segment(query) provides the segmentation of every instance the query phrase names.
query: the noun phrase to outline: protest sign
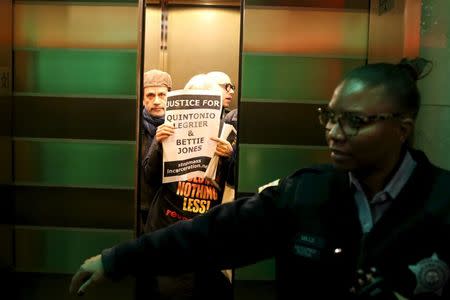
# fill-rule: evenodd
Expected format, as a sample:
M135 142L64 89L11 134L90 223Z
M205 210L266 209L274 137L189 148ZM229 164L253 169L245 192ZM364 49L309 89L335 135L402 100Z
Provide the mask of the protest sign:
M216 144L210 137L217 137L219 132L222 104L221 93L215 91L193 90L176 90L168 93L167 97L165 121L173 124L175 128L175 133L163 141L163 183L180 181L184 181L194 177L203 177L211 159L214 155Z

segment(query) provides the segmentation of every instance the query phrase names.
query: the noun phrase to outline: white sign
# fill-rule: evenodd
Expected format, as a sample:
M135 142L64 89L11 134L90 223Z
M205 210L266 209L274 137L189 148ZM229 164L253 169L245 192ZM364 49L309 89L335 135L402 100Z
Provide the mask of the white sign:
M167 97L166 108L165 121L173 124L175 128L175 133L163 141L163 183L183 181L196 177L203 177L211 159L215 153L216 143L209 138L213 137L217 137L219 133L222 105L221 93L215 91L193 90L176 90L168 93Z

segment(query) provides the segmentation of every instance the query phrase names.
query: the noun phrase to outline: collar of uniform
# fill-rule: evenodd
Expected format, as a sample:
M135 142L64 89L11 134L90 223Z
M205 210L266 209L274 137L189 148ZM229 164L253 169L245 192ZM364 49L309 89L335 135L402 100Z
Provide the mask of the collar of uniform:
M399 193L410 177L413 171L417 164L412 157L408 150L406 153L401 164L399 168L388 184L386 185L384 189L376 194L370 204L374 204L378 202L383 202L389 199L395 199ZM363 192L362 186L354 175L349 171L349 177L350 185L354 187L361 192ZM381 197L379 196L385 194L389 195L391 197Z

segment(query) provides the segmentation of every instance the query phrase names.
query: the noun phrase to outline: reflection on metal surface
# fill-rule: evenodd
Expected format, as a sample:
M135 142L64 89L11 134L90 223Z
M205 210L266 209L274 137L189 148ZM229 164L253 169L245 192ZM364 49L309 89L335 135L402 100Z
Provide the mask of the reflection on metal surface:
M14 130L15 137L57 138L76 139L113 140L126 140L130 141L135 140L135 120L136 102L134 97L122 98L84 97L32 96L28 95L24 96L15 94L14 102ZM112 130L111 120L114 120L114 125ZM54 111L61 112L55 114ZM33 123L28 121L33 119Z
M276 145L263 145L245 144L241 143L239 146L239 192L247 192L252 193L256 192L258 187L274 180L288 175L292 172L300 168L315 164L330 162L328 147L314 146L298 146Z
M167 6L166 11L167 15L163 18L168 20L166 25L161 25L161 17L162 11L154 7L147 8L146 14L146 27L151 29L146 31L145 52L145 70L156 68L165 70L171 74L174 82L173 90L183 88L187 81L194 75L199 73L220 70L230 75L234 83L238 83L239 40L240 32L240 13L239 8L209 7L177 7ZM236 91L233 106L236 107L237 95ZM165 50L159 51L160 45ZM164 27L165 31L161 31L160 27ZM160 40L163 33L163 41Z
M395 4L395 0L380 0L378 10L378 15L381 15L388 12L393 9Z
M274 280L275 278L275 259L268 259L246 267L240 268L238 273L236 273L235 280ZM261 299L259 298L255 298L251 297L251 299ZM244 299L249 299L247 298L241 298Z
M46 299L69 300L79 299L88 300L103 300L107 299L111 300L115 299L126 300L131 300L135 299L134 292L134 280L131 278L127 278L118 282L108 283L97 286L90 290L88 294L80 298L72 295L68 293L68 288L70 284L73 273L65 275L60 274L40 273L22 273L18 272L14 274L14 287L20 282L20 288L15 289L13 296L9 298L4 298L2 299L27 300L42 300ZM76 268L72 271L75 272Z
M10 224L0 224L0 242L1 248L0 255L0 278L3 277L1 273L5 271L10 269L13 264L13 259L14 255L12 246L14 241L13 234L13 226ZM4 207L2 204L0 207ZM4 199L1 200L4 201ZM4 282L1 283L4 284Z
M253 7L245 9L244 40L244 52L263 52L285 54L294 54L300 56L353 58L365 59L367 51L368 30L367 32L369 17L368 10L314 9L304 7L271 9L270 7Z
M87 3L80 3L72 5L61 5L61 3L43 3L39 1L32 1L38 3L15 3L14 8L14 47L39 48L73 48L96 49L114 48L119 49L136 49L137 25L137 8L132 6L106 5L94 5Z
M132 50L107 50L59 49L46 49L17 49L14 53L15 62L14 71L14 86L15 92L48 94L55 95L103 95L136 95L136 52Z
M9 94L11 89L10 69L9 67L0 67L0 96Z
M318 121L317 111L318 105L314 104L272 102L242 102L240 106L240 114L246 117L240 119L240 142L248 144L276 144L280 146L285 145L309 145L322 146L326 145L324 137L324 131ZM277 112L270 115L270 122L271 126L268 126L262 130L261 125L267 122L268 117L266 112Z
M130 189L134 188L134 167L135 143L131 142L80 140L46 139L16 139L14 141L14 164L16 184L44 186L56 186Z
M13 105L11 96L12 88L11 72L12 68L12 49L13 9L12 0L2 0L0 3L0 274L1 298L8 298L13 291L15 284L14 277L12 273L14 262L14 255L13 250L14 238L12 225L14 222L14 204L12 180L13 180L12 161L12 141L11 137L12 131L11 122Z
M299 7L322 8L332 8L355 9L359 9L368 10L369 0L246 0L246 7L253 6L266 6L279 7L283 6L288 7Z
M282 100L286 102L301 102L302 100L313 101L328 101L331 97L335 87L343 77L345 73L352 69L365 63L365 59L354 59L327 57L311 57L299 55L274 55L262 53L245 53L243 56L242 87L243 85L242 97L247 98L265 99Z
M384 10L379 6L388 3L382 0L371 1L369 29L368 60L369 63L380 62L391 62L395 63L399 62L402 57L415 57L419 55L420 39L420 29L421 1L396 0L392 6L389 6L389 10ZM382 14L379 13L381 8Z
M15 226L15 251L16 271L23 272L57 273L62 274L73 274L83 260L94 255L104 249L123 241L131 239L134 236L132 230L113 230L68 228L27 226Z
M417 122L415 132L415 146L425 151L429 156L431 161L443 168L450 170L450 156L448 155L448 151L450 144L450 104L448 96L446 98L444 93L449 94L448 89L444 89L444 92L441 91L441 98L432 100L442 103L441 104L427 105L422 106ZM440 74L441 75L436 77L437 83L430 83L426 86L424 96L430 97L428 91L438 86L441 87L449 84L449 79L448 75ZM444 58L438 62L444 63ZM448 73L448 69L444 71ZM448 60L448 55L446 59Z
M126 229L132 230L134 225L134 202L133 204L134 192L132 189L125 190L121 189L79 188L34 186L25 186L15 185L15 212L14 217L17 224L25 225L46 226L76 227L81 228Z
M12 155L12 140L10 136L0 136L0 191L1 200L4 196L6 200L9 196L6 186L1 186L2 185L8 185L12 184L12 173L13 175L12 168L13 168L12 161L13 156Z
M160 5L161 3L165 3L168 5L182 5L203 6L235 6L239 7L241 1L239 0L146 0L147 5Z

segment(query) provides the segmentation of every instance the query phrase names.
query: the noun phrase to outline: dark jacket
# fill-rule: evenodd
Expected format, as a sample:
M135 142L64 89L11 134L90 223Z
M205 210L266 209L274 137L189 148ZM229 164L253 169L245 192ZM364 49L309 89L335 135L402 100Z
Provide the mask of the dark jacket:
M164 118L156 118L149 116L145 109L143 109L142 116L142 124L140 133L141 139L141 146L140 151L141 159L144 160L149 150L155 136L157 127L164 123ZM141 224L140 233L142 233L146 220L150 204L155 195L157 190L148 185L144 177L143 168L141 168L140 171L141 172L140 177L140 204Z
M436 261L437 269L445 273L440 278L446 280L441 299L449 299L448 272L445 267L450 265L450 249L448 242L450 235L450 173L431 165L423 153L413 151L413 157L417 165L412 175L394 202L369 233L363 236L347 174L336 171L331 165L301 169L283 180L276 186L266 188L261 193L220 206L190 221L180 222L172 226L104 251L102 257L106 276L117 279L127 274L136 274L143 271L158 274L171 274L214 266L221 269L239 267L275 256L278 293L280 299L339 299L349 299L348 291L355 279L356 269L362 267L376 267L383 276L386 286L408 298L412 297L417 287L426 283L423 274L429 270L430 265L420 260L438 257ZM420 273L418 280L411 267ZM433 299L431 296L419 299Z

